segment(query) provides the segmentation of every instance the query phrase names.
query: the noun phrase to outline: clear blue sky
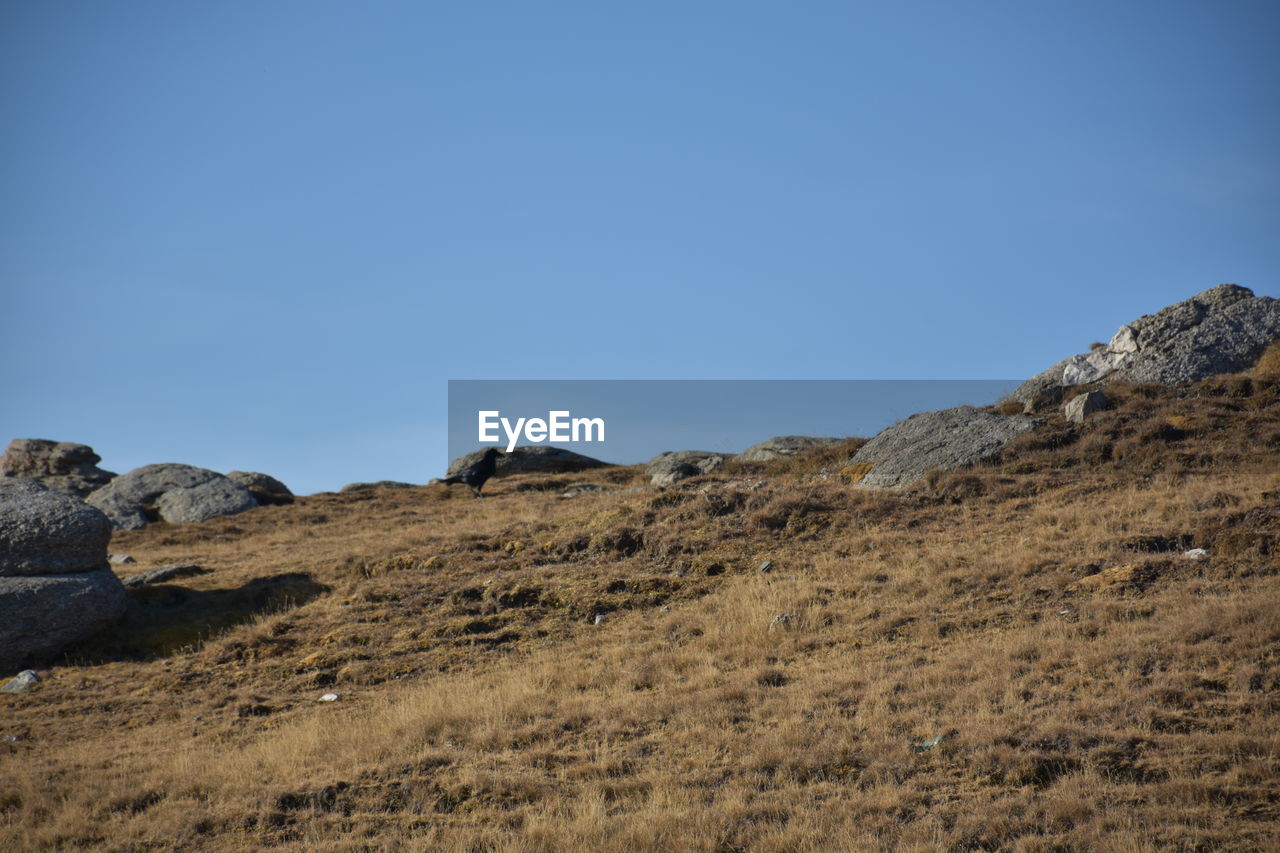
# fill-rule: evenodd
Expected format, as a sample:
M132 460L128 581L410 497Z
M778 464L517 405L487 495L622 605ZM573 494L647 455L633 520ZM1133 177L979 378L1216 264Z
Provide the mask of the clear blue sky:
M1280 296L1280 6L1273 2L579 2L23 2L0 5L0 312L6 381L0 399L0 438L42 437L91 443L117 472L158 460L267 471L304 493L378 477L422 481L444 468L447 378L1000 378L1029 375L1111 333L1121 323L1226 280Z

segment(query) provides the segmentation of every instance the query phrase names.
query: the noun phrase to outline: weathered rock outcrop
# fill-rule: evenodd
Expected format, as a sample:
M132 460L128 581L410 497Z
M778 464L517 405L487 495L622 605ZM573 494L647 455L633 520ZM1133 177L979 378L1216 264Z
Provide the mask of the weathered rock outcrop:
M680 480L713 472L722 467L731 454L692 450L690 451L670 451L662 453L652 459L646 464L645 471L651 478L652 485L660 487L669 486Z
M905 487L932 469L955 469L975 464L996 455L1013 439L1035 427L1040 421L1026 416L1004 416L970 406L916 414L885 429L862 446L852 458L850 466L865 470L857 484L864 488L896 489Z
M101 458L90 446L68 442L57 442L45 439L13 439L0 459L0 476L34 480L49 488L79 497L83 497L109 482L116 474L96 467Z
M519 446L497 457L495 475L499 477L522 473L567 473L609 466L611 464L572 451L548 445ZM446 476L452 476L481 459L484 449L456 458L449 464Z
M796 455L818 447L828 446L840 442L844 439L827 437L793 436L778 436L748 447L734 458L750 462L767 461Z
M122 584L106 565L106 548L111 532L110 522L101 512L72 497L29 480L0 478L0 671L15 670L26 663L42 660L114 623L124 612L126 600Z
M111 524L104 514L79 500L30 480L0 478L0 576L73 573L97 569L105 564L107 547L111 534Z
M1073 397L1064 407L1064 415L1070 423L1081 424L1089 414L1106 409L1109 403L1108 398L1100 391L1090 391Z
M1215 375L1240 371L1252 366L1264 350L1280 336L1280 300L1255 296L1250 289L1231 284L1223 284L1122 326L1105 346L1063 360L1022 384L1007 399L1024 404L1028 410L1059 404L1070 387L1116 380L1170 384L1190 382Z
M107 514L116 529L136 529L147 525L151 513L164 520L175 522L199 521L249 509L258 504L245 487L213 471L183 464L162 463L140 467L117 477L107 485L91 494L86 502Z
M155 504L163 520L175 523L196 522L253 509L258 503L252 494L243 486L226 477L220 476L195 486L167 491L156 498Z
M231 471L225 476L242 486L251 493L260 505L285 505L293 503L294 495L288 487L276 478L259 472Z

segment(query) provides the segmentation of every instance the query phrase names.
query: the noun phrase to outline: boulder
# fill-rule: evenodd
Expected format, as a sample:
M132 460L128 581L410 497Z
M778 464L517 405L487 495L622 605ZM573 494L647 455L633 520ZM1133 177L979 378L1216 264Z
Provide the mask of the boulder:
M862 477L856 481L859 488L895 489L905 487L932 469L953 469L969 466L994 456L1015 438L1038 425L1039 420L1021 415L1007 416L969 406L916 414L887 428L863 445L851 459L850 467L857 467Z
M0 577L81 572L97 569L105 565L107 545L111 535L111 523L102 512L62 492L49 489L35 481L16 478L0 478Z
M35 480L49 488L79 497L83 497L110 481L116 474L97 467L100 457L87 445L43 439L13 439L0 459L0 476Z
M170 490L160 495L156 500L156 506L163 520L174 523L197 522L245 511L257 506L258 502L245 487L225 477L221 476L195 486Z
M709 473L722 467L731 454L706 451L669 451L660 454L649 461L645 467L645 471L650 477L653 485L661 488L671 485L680 480Z
M568 473L607 466L611 464L572 451L548 445L519 446L499 456L496 461L495 476L499 477L523 473ZM453 476L465 468L479 461L484 453L485 448L476 451L457 458L450 462L445 476Z
M1280 337L1280 299L1254 296L1252 290L1232 284L1223 284L1120 327L1108 344L1061 361L1024 383L1005 399L1023 404L1028 411L1060 403L1067 389L1081 385L1121 380L1174 385L1250 368L1268 346Z
M0 671L15 669L27 662L41 660L115 622L125 611L125 591L118 578L107 568L107 548L112 526L106 515L72 496L47 488L32 479L0 478Z
M1087 415L1106 409L1109 401L1105 394L1100 391L1090 391L1073 397L1064 407L1064 414L1069 422L1077 424L1082 423Z
M342 487L340 491L344 493L369 490L381 488L396 489L409 489L418 488L417 484L398 481L383 480L374 482L356 482L348 484Z
M844 440L839 438L800 436L777 436L749 447L735 457L743 461L758 462L793 456L815 448L832 445Z
M130 589L163 583L176 578L201 575L209 572L196 564L186 563L184 564L175 564L137 573L122 579L122 583L125 588Z
M47 659L68 646L114 624L124 613L127 601L126 591L119 580L107 567L87 572L11 577L0 577L0 671L13 671L28 663Z
M293 503L294 495L282 482L271 476L257 472L233 471L228 473L226 477L247 489L254 497L260 505L285 505Z
M87 502L105 512L116 529L139 529L147 524L153 511L163 520L175 522L202 520L249 509L257 505L251 494L241 485L211 470L175 463L162 463L140 467L117 477L108 484L90 495ZM196 490L190 494L171 494L185 490Z
M15 676L0 688L0 692L13 693L19 693L24 692L34 685L42 680L36 671L32 670L24 670Z

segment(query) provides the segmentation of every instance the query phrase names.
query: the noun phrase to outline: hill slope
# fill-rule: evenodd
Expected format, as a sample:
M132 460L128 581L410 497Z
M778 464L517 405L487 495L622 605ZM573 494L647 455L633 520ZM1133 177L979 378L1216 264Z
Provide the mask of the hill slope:
M1275 842L1280 802L1280 380L1242 375L1177 389L1113 384L1117 406L1072 429L1058 415L986 467L936 475L902 495L853 490L835 474L857 442L773 463L739 463L658 493L632 468L497 480L483 501L435 487L320 495L209 522L117 533L111 550L133 554L141 569L192 561L209 572L142 591L121 628L76 651L28 694L0 696L0 845L7 849L604 850L1260 850ZM596 483L608 488L562 499L568 483Z

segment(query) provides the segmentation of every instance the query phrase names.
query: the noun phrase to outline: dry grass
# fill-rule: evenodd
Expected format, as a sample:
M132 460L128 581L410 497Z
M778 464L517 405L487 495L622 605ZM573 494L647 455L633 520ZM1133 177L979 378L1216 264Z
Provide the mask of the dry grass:
M855 489L838 473L855 446L688 481L675 488L557 497L569 482L635 483L635 470L499 480L484 501L436 488L317 496L203 524L120 533L111 547L139 558L139 570L183 559L212 570L139 599L122 629L79 649L31 693L0 697L2 732L21 739L0 744L0 846L6 849L553 850L1259 850L1273 848L1280 810L1280 386L1256 373L1173 392L1138 386L1116 388L1117 406L1074 428L1055 417L991 466L931 475L914 491L894 496ZM1181 556L1196 545L1211 551L1206 561Z

